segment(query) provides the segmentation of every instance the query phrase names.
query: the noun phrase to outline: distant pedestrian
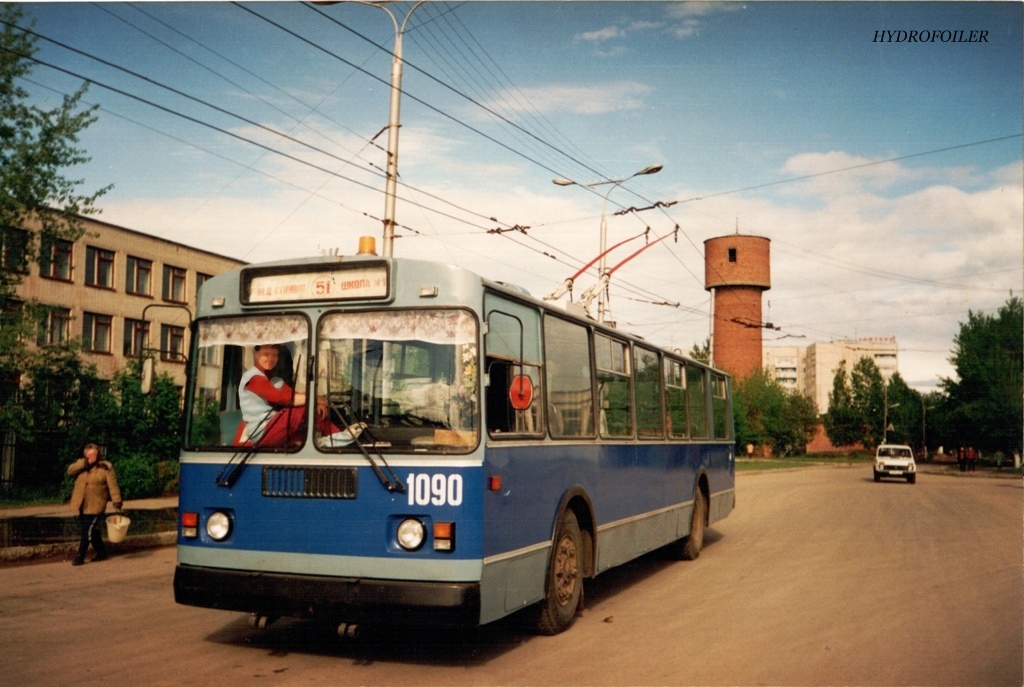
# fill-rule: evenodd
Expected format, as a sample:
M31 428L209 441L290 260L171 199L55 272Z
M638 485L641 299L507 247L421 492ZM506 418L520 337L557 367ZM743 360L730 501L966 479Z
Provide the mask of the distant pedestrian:
M108 501L112 501L115 509L120 512L123 504L113 465L102 458L98 444L90 443L85 446L82 457L68 467L67 474L75 479L70 505L79 518L80 530L80 541L78 554L71 564L77 566L84 564L86 554L91 543L95 552L94 562L107 559L107 553L102 537L102 522Z
M957 453L957 460L960 473L966 471L966 450L964 446L960 446Z
M976 472L977 450L973 447L968 447L967 452L967 458L968 468L967 468L969 472Z

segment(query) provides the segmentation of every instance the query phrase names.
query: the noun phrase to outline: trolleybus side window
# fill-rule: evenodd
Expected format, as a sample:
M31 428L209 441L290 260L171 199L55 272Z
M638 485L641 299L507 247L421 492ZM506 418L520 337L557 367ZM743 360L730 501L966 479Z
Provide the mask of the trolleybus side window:
M590 437L594 434L593 411L593 399L590 346L587 328L552 316L546 316L544 321L545 365L548 424L552 436L560 438Z
M332 422L343 428L359 423L364 428L360 441L381 450L464 452L477 445L479 418L479 371L476 319L467 310L431 310L398 310L383 312L328 313L321 320L318 332L317 394L327 398Z
M729 417L730 413L727 400L727 382L725 377L715 373L711 373L711 390L714 427L714 439L732 439L732 424Z
M655 351L634 345L634 365L636 392L637 433L640 438L659 438L664 436L664 415L662 405L661 375L659 361L659 354Z
M488 433L495 438L542 433L542 389L540 371L540 319L537 310L488 294L485 307L487 326L485 341L486 378L484 387Z
M278 364L267 374L275 385L286 384L298 393L306 392L306 375L302 373L308 360L308 323L305 317L294 313L200 320L196 325L194 358L198 361L188 408L186 442L188 447L225 448L233 450L242 419L238 396L239 384L244 372L253 366L253 350L256 345L274 343L280 345Z
M694 439L708 438L707 398L705 369L694 365L686 365L686 371L690 437Z
M670 438L686 438L688 434L685 367L681 362L666 358L664 363L665 393L667 412L668 433Z
M627 343L598 334L595 338L595 357L596 361L600 416L600 431L602 436L622 437L633 436L632 412L632 380L629 362Z

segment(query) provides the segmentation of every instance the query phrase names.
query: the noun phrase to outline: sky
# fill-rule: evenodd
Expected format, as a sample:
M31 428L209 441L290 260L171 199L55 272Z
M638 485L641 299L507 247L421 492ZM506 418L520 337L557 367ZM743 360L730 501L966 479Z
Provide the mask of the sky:
M359 236L382 236L392 50L404 22L394 256L441 260L546 296L600 254L603 210L608 252L610 319L655 343L687 351L709 338L710 296L704 288L703 241L737 232L771 239L771 288L763 294L764 346L798 346L863 337L896 337L901 377L923 392L956 375L948 359L968 311L993 313L1024 288L1022 6L1020 2L540 2L394 3L385 10L355 3L23 3L38 35L36 67L22 84L41 108L52 108L88 80L84 102L98 105L97 120L80 137L91 161L68 171L85 193L112 185L99 202L103 221L251 262L356 251ZM573 284L576 301L597 281L593 266ZM655 175L630 176L654 163L664 166Z

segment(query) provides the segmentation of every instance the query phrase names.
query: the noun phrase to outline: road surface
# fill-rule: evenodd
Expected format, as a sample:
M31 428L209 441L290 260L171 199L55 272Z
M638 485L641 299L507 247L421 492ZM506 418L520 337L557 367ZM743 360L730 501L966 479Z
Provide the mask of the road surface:
M264 631L252 630L242 615L174 605L171 583L175 563L173 546L128 554L76 568L64 562L0 569L0 656L4 684L28 686L159 685L604 685L1019 685L1023 684L1022 480L920 475L917 484L873 482L869 465L739 475L737 511L707 532L704 554L695 562L672 562L656 553L588 581L586 610L570 631L554 637L533 636L516 616L465 634L440 633L429 628L403 633L365 633L357 640L339 640L311 622L283 620Z

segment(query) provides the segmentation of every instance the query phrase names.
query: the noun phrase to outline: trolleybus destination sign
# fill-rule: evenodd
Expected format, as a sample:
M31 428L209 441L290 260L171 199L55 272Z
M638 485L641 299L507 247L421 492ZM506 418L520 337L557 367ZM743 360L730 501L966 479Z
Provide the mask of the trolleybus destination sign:
M386 298L388 294L388 273L385 264L344 269L325 269L321 264L307 270L249 272L243 276L243 302L251 304L302 301L364 299Z

